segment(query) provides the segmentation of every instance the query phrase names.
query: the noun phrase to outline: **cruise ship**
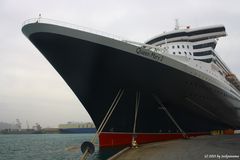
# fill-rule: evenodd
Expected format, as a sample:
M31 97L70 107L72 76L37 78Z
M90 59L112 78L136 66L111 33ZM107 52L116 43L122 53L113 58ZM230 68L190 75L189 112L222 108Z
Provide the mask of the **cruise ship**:
M210 134L212 130L223 130L236 129L240 127L240 84L237 78L222 60L219 55L215 50L219 38L227 35L223 25L210 26L193 29L189 27L181 28L177 25L173 31L163 33L143 43L135 42L120 38L116 36L58 21L41 18L36 18L25 21L22 28L24 34L50 63L61 76L69 86L90 115L97 129L97 133L100 147L110 147L124 145L139 144L165 140Z

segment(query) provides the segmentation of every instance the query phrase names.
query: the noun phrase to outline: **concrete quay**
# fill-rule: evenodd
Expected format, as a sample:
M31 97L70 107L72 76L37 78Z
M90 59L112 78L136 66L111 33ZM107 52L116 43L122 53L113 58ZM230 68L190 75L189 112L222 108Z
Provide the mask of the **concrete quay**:
M195 137L188 139L183 139L168 141L145 144L141 145L137 148L132 148L126 149L121 153L110 158L112 160L202 160L200 159L209 160L216 160L220 159L231 160L236 160L234 159L240 160L240 135L220 135L216 136L203 136Z

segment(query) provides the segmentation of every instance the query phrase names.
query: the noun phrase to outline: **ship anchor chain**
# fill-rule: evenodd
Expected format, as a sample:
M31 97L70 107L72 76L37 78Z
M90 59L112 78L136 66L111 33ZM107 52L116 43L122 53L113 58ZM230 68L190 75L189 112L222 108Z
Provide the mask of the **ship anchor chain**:
M93 154L95 150L95 144L94 146L97 137L102 131L107 123L114 110L116 107L124 92L124 89L119 89L119 90L111 105L100 125L97 131L96 132L95 136L93 137L91 141L87 141L83 142L81 146L81 150L83 154L80 159L81 160L86 160L89 155L89 154Z

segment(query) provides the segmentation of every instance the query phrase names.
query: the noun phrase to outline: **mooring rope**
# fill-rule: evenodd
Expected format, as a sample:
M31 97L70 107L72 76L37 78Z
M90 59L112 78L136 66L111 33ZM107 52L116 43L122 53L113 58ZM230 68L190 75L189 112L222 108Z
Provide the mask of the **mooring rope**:
M124 89L120 89L117 94L114 100L105 116L100 125L97 131L95 136L93 137L92 142L94 142L96 138L99 134L100 133L101 133L110 117L118 103L122 96L124 92Z
M162 108L168 116L179 130L182 134L184 138L186 138L186 134L181 128L170 113L166 108L158 97L158 95L157 97L154 93L153 96L157 102Z
M136 92L136 96L135 111L134 124L133 129L132 144L133 146L133 144L138 145L136 144L135 143L135 139L136 127L136 123L138 114L138 110L140 102L140 91L138 91Z
M109 119L116 107L124 92L124 89L119 89L119 90L115 98L114 99L114 100L108 110L99 127L97 131L96 132L95 136L92 138L91 143L93 143L94 145L97 136L101 133L107 123ZM86 160L86 159L89 154L89 149L86 149L86 150L80 159L81 160Z
M136 127L136 123L137 119L138 111L140 100L140 93L138 90L136 93L136 98L135 111L134 124L133 133L135 133Z

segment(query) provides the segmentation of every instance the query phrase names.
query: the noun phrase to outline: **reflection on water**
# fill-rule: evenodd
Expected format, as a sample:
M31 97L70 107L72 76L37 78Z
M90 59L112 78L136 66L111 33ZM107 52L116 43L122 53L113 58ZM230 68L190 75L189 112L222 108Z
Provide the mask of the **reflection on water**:
M79 150L80 146L78 145L74 145L76 146L70 146L65 148L65 151L72 152L79 152Z
M24 135L0 135L0 160L58 160L78 160L82 154L80 150L80 145L85 141L89 141L95 134L31 134L26 134ZM89 156L89 160L105 160L123 148L104 148L99 150L99 147L96 147L96 150L94 154Z

